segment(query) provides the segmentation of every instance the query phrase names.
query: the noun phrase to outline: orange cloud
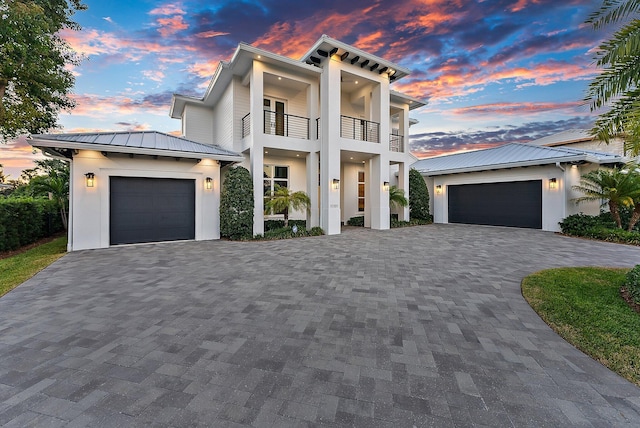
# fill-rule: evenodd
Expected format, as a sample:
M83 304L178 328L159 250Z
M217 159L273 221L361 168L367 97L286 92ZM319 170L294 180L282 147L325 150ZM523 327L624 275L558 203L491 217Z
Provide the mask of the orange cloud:
M493 115L497 114L504 115L514 115L527 114L557 110L572 110L583 104L578 101L573 102L555 103L530 102L514 103L507 102L486 104L454 109L449 111L455 115L480 114L486 114Z
M73 111L73 115L92 117L102 119L109 115L117 114L122 115L145 114L152 114L164 116L168 113L169 105L157 105L147 101L136 100L130 97L122 96L103 96L91 94L84 94L80 95L73 95L72 97L76 102L76 106Z
M160 82L164 79L165 75L162 71L158 70L146 70L142 71L142 73L146 78L156 82Z
M458 145L456 149L452 150L450 147L434 148L427 148L421 147L420 149L412 150L411 153L420 159L452 154L491 148L505 143L465 143L467 144Z
M189 27L181 15L177 15L169 18L160 18L156 21L159 25L158 31L163 37L167 37L172 35L176 33Z

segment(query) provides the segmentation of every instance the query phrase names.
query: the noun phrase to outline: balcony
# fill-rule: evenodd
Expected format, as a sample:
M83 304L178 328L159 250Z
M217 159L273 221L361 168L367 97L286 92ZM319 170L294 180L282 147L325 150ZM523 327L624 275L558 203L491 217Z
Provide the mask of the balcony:
M379 123L341 115L340 132L341 137L351 139L376 143L379 143Z
M264 111L264 133L266 134L297 138L302 139L310 139L310 119L305 117L265 110Z
M310 118L264 110L264 134L275 135L304 139L310 139ZM248 137L251 133L250 113L247 113L242 119L242 138Z
M393 152L404 152L404 137L401 135L394 134L390 134L389 139L389 150Z

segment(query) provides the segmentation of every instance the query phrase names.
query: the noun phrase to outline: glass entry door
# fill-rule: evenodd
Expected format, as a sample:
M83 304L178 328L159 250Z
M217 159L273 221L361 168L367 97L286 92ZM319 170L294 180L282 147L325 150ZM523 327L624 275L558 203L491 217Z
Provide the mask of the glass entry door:
M265 121L264 125L266 134L285 136L285 102L267 98L264 98L263 106L265 113Z

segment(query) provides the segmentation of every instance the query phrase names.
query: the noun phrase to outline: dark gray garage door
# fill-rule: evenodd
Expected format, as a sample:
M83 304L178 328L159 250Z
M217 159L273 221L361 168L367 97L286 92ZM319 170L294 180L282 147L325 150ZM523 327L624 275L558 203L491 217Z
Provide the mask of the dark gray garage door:
M195 238L195 180L119 177L110 177L110 245L191 239Z
M448 195L449 223L458 223L505 226L542 229L542 180L537 180L528 181L461 185L448 186Z

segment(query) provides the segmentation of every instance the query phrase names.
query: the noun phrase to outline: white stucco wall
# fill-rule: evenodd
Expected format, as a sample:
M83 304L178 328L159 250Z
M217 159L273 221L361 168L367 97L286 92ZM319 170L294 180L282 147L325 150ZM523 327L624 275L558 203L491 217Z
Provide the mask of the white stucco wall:
M109 186L111 176L156 178L195 179L195 240L219 239L219 211L220 171L218 162L210 159L203 159L197 164L195 160L183 159L177 161L173 158L162 158L156 159L146 156L129 157L125 155L111 155L107 157L96 151L81 150L73 159L71 166L71 217L69 231L69 251L109 247L109 203L110 199ZM95 175L95 187L86 187L84 174L92 171ZM207 176L213 178L212 190L205 190L204 181Z

